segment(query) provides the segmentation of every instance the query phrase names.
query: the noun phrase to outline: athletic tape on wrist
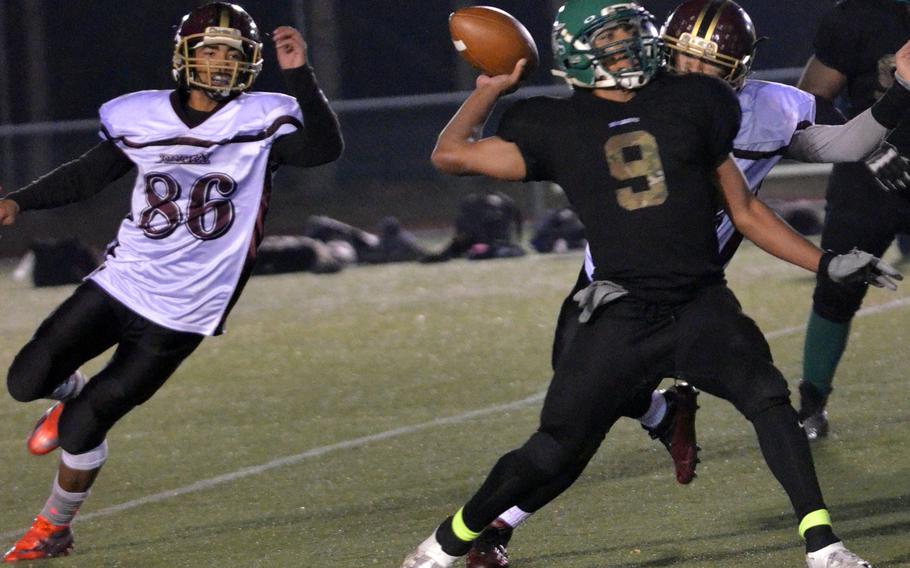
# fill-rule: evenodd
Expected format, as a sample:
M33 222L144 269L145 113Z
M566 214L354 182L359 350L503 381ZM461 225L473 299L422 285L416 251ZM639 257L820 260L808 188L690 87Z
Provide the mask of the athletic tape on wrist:
M872 115L879 124L889 129L893 129L897 127L910 107L910 91L903 86L903 81L896 81L871 108Z

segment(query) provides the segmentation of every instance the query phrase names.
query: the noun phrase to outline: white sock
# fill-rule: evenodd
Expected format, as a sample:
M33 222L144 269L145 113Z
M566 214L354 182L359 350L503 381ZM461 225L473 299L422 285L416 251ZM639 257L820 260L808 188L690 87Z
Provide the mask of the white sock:
M89 494L89 491L83 492L69 492L62 489L59 484L56 475L52 487L51 494L40 514L53 525L64 526L70 525L77 512Z
M666 414L667 408L666 400L662 393L658 391L653 391L651 397L651 405L645 414L638 419L642 425L649 429L653 429L657 427L663 419Z
M59 385L55 389L48 398L55 400L62 401L68 400L76 397L83 389L87 380L81 371L77 370L66 379Z
M498 518L513 528L516 528L528 519L534 513L529 513L524 511L518 507L514 506L504 513L499 516Z

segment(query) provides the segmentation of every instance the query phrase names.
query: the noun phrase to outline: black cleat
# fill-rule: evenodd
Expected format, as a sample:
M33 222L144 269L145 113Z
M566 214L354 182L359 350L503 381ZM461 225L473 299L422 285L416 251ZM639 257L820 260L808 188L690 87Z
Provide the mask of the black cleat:
M471 549L466 558L466 568L508 568L509 562L507 547L514 529L498 519L490 524L473 543Z
M798 412L798 418L801 426L804 430L808 439L812 441L827 437L829 432L829 427L826 408L827 396L822 396L813 385L805 381L800 381L799 387L800 397L800 408Z

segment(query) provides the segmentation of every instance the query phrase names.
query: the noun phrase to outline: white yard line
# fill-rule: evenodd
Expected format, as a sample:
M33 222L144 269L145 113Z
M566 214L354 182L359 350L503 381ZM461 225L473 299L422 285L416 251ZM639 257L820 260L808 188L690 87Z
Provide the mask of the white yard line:
M146 496L79 516L79 522L110 515L135 508L146 504L155 503L183 495L211 488L226 483L282 467L291 465L336 451L364 446L371 443L410 434L438 426L455 424L486 415L523 408L542 401L545 393L541 392L520 400L476 410L444 418L440 418L414 425L402 427L371 435L348 440L316 448L297 454L280 458L258 465L239 469L232 472L199 481L183 487ZM0 533L0 540L10 539L20 535L24 529Z
M869 315L873 315L882 313L910 305L910 297L904 297L892 301L862 309L857 312L856 317L861 317ZM764 334L768 341L789 335L806 330L806 324L774 331Z
M371 435L357 438L319 447L297 454L280 458L258 465L239 469L232 472L199 481L183 487L146 496L79 516L77 520L82 521L108 516L144 505L163 501L176 497L204 490L226 483L286 466L292 465L339 450L350 449L444 425L456 424L475 418L504 411L520 409L542 401L546 392L540 392L529 397L509 403L485 408L409 426L402 427ZM855 317L861 317L885 312L910 305L910 296L860 310ZM769 340L791 335L805 330L805 324L770 332L764 335ZM20 535L24 529L0 533L0 540L6 540Z

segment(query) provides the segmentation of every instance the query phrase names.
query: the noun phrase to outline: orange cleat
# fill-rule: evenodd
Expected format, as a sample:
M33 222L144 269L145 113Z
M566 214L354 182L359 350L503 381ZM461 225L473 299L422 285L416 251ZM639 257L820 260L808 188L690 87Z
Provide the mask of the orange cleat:
M27 440L27 445L29 452L35 455L45 455L56 449L59 445L58 426L60 416L62 413L64 405L62 402L57 402L45 412L43 416L39 419Z
M23 561L66 556L73 550L74 542L73 534L69 526L60 526L54 525L39 515L26 533L5 555L3 559L5 563L12 563Z

